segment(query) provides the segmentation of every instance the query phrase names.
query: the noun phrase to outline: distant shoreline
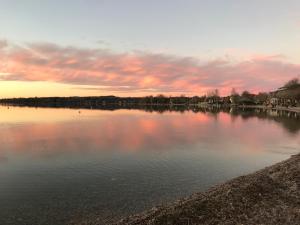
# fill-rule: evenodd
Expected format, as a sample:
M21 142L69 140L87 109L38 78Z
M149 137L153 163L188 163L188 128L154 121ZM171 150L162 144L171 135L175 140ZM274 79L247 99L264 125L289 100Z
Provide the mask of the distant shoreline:
M296 113L300 113L300 107L280 107L282 106L273 107L262 105L248 105L226 104L222 105L218 104L200 103L202 104L146 104L136 103L118 104L114 103L108 104L97 104L92 106L84 104L69 104L63 101L58 104L48 104L44 103L26 102L21 103L11 102L4 102L0 100L0 105L7 106L25 107L56 108L64 108L87 109L140 109L144 107L149 108L153 107L154 109L161 107L176 110L176 106L180 109L185 109L183 108L190 109L202 108L204 109L213 107L220 108L235 108L244 109L242 108L256 109L275 110L291 112Z
M280 107L282 106L273 107L262 105L237 105L235 104L223 106L214 104L203 104L198 107L200 107L207 108L212 106L213 107L222 107L239 108L241 109L246 108L257 109L276 110L287 111L289 112L300 113L300 107Z
M278 110L287 111L291 112L300 113L300 107L270 107L262 105L240 105L237 107L242 108L251 108L266 109L271 109Z
M246 176L241 176L214 187L203 193L198 193L169 205L158 207L144 213L126 218L113 225L155 225L181 224L185 225L208 224L289 224L296 225L300 224L300 211L299 207L300 197L300 154L293 156L289 159Z

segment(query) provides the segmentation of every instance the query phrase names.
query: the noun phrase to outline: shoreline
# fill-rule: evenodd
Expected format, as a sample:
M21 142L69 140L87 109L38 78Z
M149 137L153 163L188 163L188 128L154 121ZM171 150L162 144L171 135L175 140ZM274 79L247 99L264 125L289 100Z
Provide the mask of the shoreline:
M195 109L196 108L200 108L205 109L213 107L218 108L230 108L247 109L245 108L254 109L274 110L283 111L296 113L300 113L300 107L284 107L280 106L276 107L272 107L263 105L223 105L203 103L199 104L187 104L189 105L183 104L129 104L121 106L116 104L112 104L108 105L95 107L83 106L64 106L42 105L34 105L18 104L14 104L10 103L10 104L0 102L0 106L17 107L43 108L59 108L82 109L100 109L98 110L105 109L110 109L108 110L116 109L114 110L121 109L139 109L157 107L161 107L171 109L178 107L189 109L192 107Z
M300 154L292 156L288 159L248 175L238 177L211 188L207 191L202 193L197 193L169 205L157 207L143 213L131 216L121 220L113 225L168 225L219 224L293 224L297 225L300 224Z
M261 109L278 110L291 112L300 113L300 107L270 107L262 105L245 105L243 106L241 105L236 106L239 108L252 108Z
M243 108L257 109L272 110L285 111L289 112L300 113L300 107L284 107L282 106L272 107L264 105L233 105L235 104L224 105L210 104L204 103L202 104L198 104L197 106L201 108L217 107L222 108L234 108L245 109Z

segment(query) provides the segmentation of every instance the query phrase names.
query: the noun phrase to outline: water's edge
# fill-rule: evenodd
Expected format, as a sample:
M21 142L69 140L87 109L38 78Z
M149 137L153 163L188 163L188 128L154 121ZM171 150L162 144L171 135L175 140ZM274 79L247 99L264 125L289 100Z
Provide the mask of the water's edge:
M287 160L245 176L241 176L224 183L211 188L206 192L202 193L198 193L184 199L179 200L172 204L155 208L143 213L126 218L114 224L117 225L124 225L151 224L156 225L179 224L277 224L300 224L300 213L299 209L300 191L300 154L296 154Z

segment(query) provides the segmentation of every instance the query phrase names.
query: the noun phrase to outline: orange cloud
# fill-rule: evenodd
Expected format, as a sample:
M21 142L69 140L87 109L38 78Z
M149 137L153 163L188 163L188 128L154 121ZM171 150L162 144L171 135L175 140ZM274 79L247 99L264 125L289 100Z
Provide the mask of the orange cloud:
M154 54L146 52L136 52L123 54L119 53L114 53L107 50L70 47L65 47L53 44L43 43L36 43L19 46L14 45L6 41L0 41L0 80L5 81L46 81L69 84L80 85L91 85L94 90L111 91L122 93L140 92L147 93L168 93L203 94L212 89L219 88L221 94L228 94L233 86L239 90L246 89L255 92L262 90L265 91L271 90L280 86L287 80L300 74L300 65L289 63L283 60L280 55L269 56L258 54L249 60L233 63L228 60L217 60L206 62L200 62L192 58L161 54Z

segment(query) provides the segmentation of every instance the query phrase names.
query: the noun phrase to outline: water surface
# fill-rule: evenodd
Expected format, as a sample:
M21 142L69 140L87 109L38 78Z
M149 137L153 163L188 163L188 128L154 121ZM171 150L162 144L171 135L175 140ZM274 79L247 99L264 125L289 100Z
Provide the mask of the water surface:
M299 116L288 114L284 116L276 112L236 111L214 113L210 112L147 112L139 110L94 110L0 107L0 224L26 224L30 225L79 223L85 220L105 220L116 219L128 214L140 212L158 204L170 202L198 191L203 191L212 186L237 176L258 170L287 158L291 155L299 152L300 142L300 123Z

